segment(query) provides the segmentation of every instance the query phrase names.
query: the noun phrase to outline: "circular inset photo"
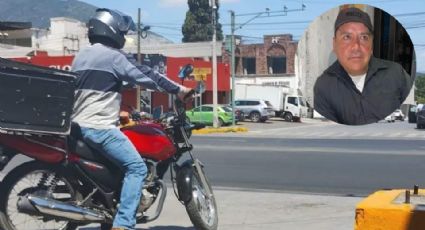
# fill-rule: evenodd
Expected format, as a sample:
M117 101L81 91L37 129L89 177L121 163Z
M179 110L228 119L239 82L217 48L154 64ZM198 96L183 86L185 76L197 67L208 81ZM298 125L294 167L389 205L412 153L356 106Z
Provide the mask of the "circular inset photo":
M326 12L314 20L309 26L299 42L296 57L296 73L300 78L300 87L309 103L314 105L314 117L323 117L341 124L352 125L361 125L373 123L387 119L397 112L407 114L408 104L414 104L413 92L411 93L416 71L414 47L410 38L403 26L392 16L380 9L369 5L357 4L349 4L336 7Z

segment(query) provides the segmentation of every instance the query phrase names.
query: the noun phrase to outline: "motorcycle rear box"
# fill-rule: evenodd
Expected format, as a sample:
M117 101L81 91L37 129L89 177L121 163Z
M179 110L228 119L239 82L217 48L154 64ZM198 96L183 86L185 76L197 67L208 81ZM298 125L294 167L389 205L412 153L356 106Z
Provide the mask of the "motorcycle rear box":
M76 76L72 73L49 68L42 67L21 63L0 58L0 131L16 131L59 134L68 134L70 130L70 121L74 100L74 93L76 80Z

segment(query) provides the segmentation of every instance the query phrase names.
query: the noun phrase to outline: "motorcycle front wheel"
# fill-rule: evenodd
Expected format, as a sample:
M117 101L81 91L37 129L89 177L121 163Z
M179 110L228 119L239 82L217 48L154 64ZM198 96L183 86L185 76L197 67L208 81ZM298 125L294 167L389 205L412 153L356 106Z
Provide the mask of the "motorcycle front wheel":
M52 166L40 163L41 162L32 161L23 164L12 170L3 180L0 190L0 229L9 230L45 230L50 229L73 230L77 228L77 224L40 215L30 215L19 211L17 203L20 198L31 194L55 199L66 202L75 200L76 194L68 179L56 171Z
M194 225L197 230L216 230L218 226L218 217L216 201L214 195L208 196L207 192L202 183L198 172L194 169L192 179L192 197L189 201L185 203L186 210L188 214L191 221ZM205 178L207 185L212 194L212 188L207 178Z

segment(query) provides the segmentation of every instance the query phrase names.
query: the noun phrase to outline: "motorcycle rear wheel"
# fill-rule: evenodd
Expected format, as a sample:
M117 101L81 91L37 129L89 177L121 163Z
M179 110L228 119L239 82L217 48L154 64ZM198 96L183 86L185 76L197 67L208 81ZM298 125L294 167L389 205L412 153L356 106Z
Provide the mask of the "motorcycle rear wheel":
M41 194L48 195L48 190L52 185L51 180L46 179L42 186L39 182L43 178L52 178L56 175L56 185L52 192L49 196L60 196L61 201L68 201L75 200L77 195L66 176L62 175L55 170L51 165L43 164L40 162L32 161L23 164L14 169L4 178L0 191L1 196L0 199L0 229L9 230L23 230L50 229L73 230L79 226L75 223L39 216L34 216L19 212L17 208L17 202L19 198L28 194Z
M206 190L203 186L198 172L194 170L192 178L192 197L189 201L185 203L186 210L188 214L191 221L194 225L197 230L216 230L218 226L218 218L217 207L215 197L213 193L211 197L208 196ZM212 192L212 188L207 178L205 178L208 186L211 192Z

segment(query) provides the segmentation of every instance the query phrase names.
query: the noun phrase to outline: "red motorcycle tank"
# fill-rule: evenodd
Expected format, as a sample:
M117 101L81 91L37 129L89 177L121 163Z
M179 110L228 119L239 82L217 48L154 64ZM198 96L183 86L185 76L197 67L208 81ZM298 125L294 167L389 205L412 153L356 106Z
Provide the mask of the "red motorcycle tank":
M143 121L138 124L131 126L121 128L121 131L128 137L142 157L152 159L158 161L166 160L172 156L176 153L176 149L172 142L163 128L160 124L158 124L146 121Z

